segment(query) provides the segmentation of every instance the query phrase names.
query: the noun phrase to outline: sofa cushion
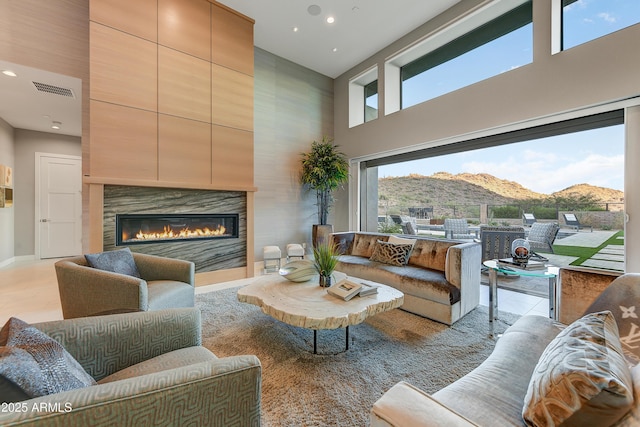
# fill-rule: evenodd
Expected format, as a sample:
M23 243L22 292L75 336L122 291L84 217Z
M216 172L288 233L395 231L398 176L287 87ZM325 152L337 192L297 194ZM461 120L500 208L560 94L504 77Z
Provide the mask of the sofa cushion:
M448 248L461 242L440 241L431 239L417 239L408 263L410 265L432 269L444 272L445 270L446 259Z
M417 239L414 239L399 237L395 235L390 235L388 239L388 243L401 244L409 244L413 246L416 243Z
M533 373L524 402L523 417L528 425L537 426L578 425L601 426L609 426L625 415L633 405L633 388L631 374L622 351L615 319L610 311L586 314L563 330L547 347L540 358Z
M168 280L147 281L148 298L149 304L147 310L158 310L185 307L194 307L195 301L195 291L194 287L187 283Z
M405 294L451 306L460 300L460 290L448 282L440 271L411 266L394 266L373 261L367 258L349 255L340 255L336 270L352 276L384 284L396 288Z
M86 254L85 258L89 266L102 270L123 274L139 278L141 277L136 265L132 254L129 248L122 249L91 254Z
M360 233L356 233L354 239L353 246L351 251L351 255L362 256L368 258L372 256L377 240L387 241L388 236L372 234Z
M100 380L98 384L103 384L107 383L154 373L167 370L191 365L218 358L213 353L204 347L200 346L193 346L168 352L142 362L136 364L121 370Z
M413 247L413 244L397 244L385 242L378 240L375 245L373 253L369 260L397 266L403 266L407 263Z
M526 315L517 320L513 325L508 328L496 343L493 352L479 367L446 387L433 394L435 399L481 426L522 426L522 410L531 375L536 364L548 344L556 337L560 330L554 321L546 317L534 315Z
M94 385L95 381L65 349L56 341L42 332L19 319L13 317L4 325L2 334L4 346L0 347L0 376L12 384L18 386L28 397L37 397Z

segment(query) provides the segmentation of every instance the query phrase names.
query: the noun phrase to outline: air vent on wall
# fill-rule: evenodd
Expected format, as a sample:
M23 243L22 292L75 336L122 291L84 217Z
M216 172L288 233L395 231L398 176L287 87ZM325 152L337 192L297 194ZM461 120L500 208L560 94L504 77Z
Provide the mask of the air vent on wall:
M37 82L33 81L32 83L39 92L43 92L67 97L76 98L72 90L72 89L60 87L44 83Z

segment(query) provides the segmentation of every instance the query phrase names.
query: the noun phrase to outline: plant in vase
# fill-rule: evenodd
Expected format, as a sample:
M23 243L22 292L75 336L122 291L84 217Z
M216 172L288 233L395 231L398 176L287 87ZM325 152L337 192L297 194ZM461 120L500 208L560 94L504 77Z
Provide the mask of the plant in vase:
M316 191L318 215L318 224L314 225L313 233L314 237L313 241L314 245L325 239L333 231L332 226L327 224L328 213L333 201L332 192L348 181L349 164L344 154L338 151L338 145L333 144L333 139L324 136L321 142L313 141L309 153L302 153L301 161L302 169L300 180L302 184ZM325 238L315 238L320 235Z
M314 259L314 266L320 276L319 281L321 287L329 287L332 283L331 276L338 262L338 249L336 245L332 243L325 242L317 245L313 248Z

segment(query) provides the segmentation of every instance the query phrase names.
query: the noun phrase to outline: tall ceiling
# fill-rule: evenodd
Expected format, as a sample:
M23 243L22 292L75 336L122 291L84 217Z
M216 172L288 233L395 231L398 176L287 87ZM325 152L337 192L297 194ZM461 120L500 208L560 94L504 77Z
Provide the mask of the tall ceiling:
M82 128L81 91L82 83L80 79L49 72L0 60L0 117L16 129L23 129L77 136L81 136ZM12 77L1 74L6 69L14 72L16 76ZM52 129L53 121L60 122L60 129Z
M219 2L255 20L254 35L254 44L260 48L330 77L335 78L388 45L459 2L460 0L340 0L216 0ZM331 25L325 21L330 16L336 20Z
M221 3L255 20L254 41L255 46L332 78L337 77L375 53L460 1L454 0L324 0L217 0ZM17 73L17 77L10 77L0 74L0 116L14 128L81 136L81 80L6 62L0 60L0 71L9 69ZM60 129L51 129L52 121L62 122ZM326 23L329 16L336 20L332 23ZM33 82L42 83L46 86L37 85Z

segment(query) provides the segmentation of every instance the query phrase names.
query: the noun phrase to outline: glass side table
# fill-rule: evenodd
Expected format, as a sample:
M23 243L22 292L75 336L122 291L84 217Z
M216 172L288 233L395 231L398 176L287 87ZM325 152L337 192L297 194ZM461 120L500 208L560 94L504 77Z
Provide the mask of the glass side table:
M548 278L549 284L549 319L558 320L556 311L557 303L556 287L557 281L557 277L559 273L559 267L547 265L546 269L528 270L515 267L504 267L498 264L497 260L488 260L483 262L483 265L489 269L489 311L490 333L492 337L494 334L494 321L498 319L497 279L499 272L506 275Z

